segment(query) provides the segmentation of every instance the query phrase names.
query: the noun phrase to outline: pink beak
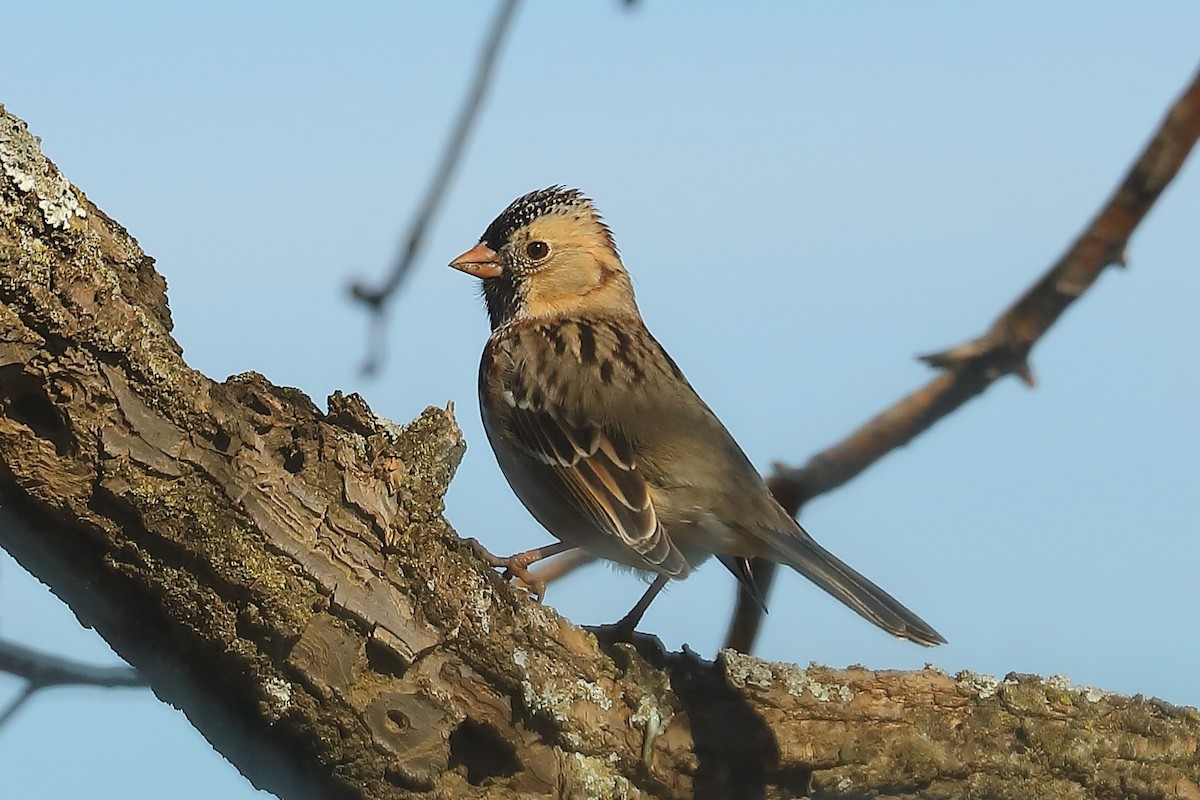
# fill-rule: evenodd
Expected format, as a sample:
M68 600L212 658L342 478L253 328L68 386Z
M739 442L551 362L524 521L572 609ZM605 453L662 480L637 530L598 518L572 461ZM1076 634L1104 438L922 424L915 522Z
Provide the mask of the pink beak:
M498 254L484 243L481 242L474 247L451 261L449 266L481 279L496 278L501 275L502 271Z

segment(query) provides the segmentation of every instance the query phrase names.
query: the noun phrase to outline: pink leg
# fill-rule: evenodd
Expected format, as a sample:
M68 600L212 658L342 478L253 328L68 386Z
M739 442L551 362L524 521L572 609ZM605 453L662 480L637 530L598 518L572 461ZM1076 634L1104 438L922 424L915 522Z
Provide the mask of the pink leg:
M548 584L580 568L596 561L595 557L579 549L569 550L554 558L544 565L540 565L530 573L535 580L544 584Z
M489 551L477 540L472 537L468 542L481 560L493 567L505 569L502 576L506 579L516 578L528 587L531 593L539 602L544 598L545 588L545 581L537 578L529 572L528 567L533 563L565 551L573 549L573 545L561 542L522 552L505 558L496 556Z

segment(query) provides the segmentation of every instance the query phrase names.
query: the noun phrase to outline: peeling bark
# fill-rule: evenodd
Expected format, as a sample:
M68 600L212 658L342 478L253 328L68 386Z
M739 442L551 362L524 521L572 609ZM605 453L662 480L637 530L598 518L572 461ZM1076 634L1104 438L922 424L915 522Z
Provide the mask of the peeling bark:
M1200 715L1155 701L1117 696L1034 677L891 673L771 664L726 650L714 663L656 650L652 641L610 647L507 586L463 545L442 516L442 497L465 446L450 409L432 408L404 427L376 417L359 396L334 394L324 413L305 396L250 372L217 384L186 366L173 339L163 280L129 234L98 210L41 155L24 125L0 111L0 543L92 626L256 785L287 798L518 798L843 797L1200 798Z

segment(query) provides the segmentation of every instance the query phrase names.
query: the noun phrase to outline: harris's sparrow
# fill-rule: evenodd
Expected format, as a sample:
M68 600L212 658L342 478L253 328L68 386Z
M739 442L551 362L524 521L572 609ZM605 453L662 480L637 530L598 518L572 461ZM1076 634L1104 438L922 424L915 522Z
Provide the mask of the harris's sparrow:
M478 244L451 262L452 267L480 278L492 330L479 367L479 394L484 427L504 475L525 507L560 542L493 562L524 578L531 562L573 548L656 576L648 592L622 623L632 627L668 579L682 579L712 555L717 557L761 604L748 561L758 556L792 567L865 618L891 634L929 647L946 641L934 629L869 580L822 548L777 502L738 445L645 326L610 231L589 200L575 190L555 186L519 197L489 225Z

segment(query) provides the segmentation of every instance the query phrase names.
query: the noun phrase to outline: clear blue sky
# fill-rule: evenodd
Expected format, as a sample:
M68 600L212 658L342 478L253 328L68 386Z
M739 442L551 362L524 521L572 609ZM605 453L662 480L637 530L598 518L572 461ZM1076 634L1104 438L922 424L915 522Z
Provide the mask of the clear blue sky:
M523 7L484 116L411 282L390 315L388 368L376 381L359 375L367 322L343 289L350 277L381 275L394 254L464 90L493 4L362 4L350 11L279 4L19 4L5 10L0 102L27 122L68 177L134 234L168 280L177 336L191 365L216 379L251 368L322 401L333 390L360 391L378 412L401 421L453 398L470 447L447 502L451 523L503 553L550 541L508 492L481 432L473 386L487 326L471 280L445 267L514 196L554 182L579 186L594 197L615 231L649 325L763 471L774 461L800 462L930 376L911 356L974 337L1065 248L1099 206L1200 62L1200 3L745 4L645 0L630 14L614 1L539 3ZM1129 271L1110 271L1033 353L1036 392L1010 378L845 489L811 504L802 519L821 542L917 610L951 641L933 652L890 639L793 574L781 575L758 654L771 659L909 669L929 661L948 671L1065 673L1077 682L1197 706L1200 521L1197 343L1200 325L1200 171L1195 156L1132 241ZM42 695L0 734L0 797L245 798L257 793L176 712L143 693L63 690ZM114 659L104 644L6 556L0 558L0 633L31 645L103 663ZM658 600L642 627L711 656L722 640L734 582L715 564ZM597 566L551 588L548 602L581 624L616 620L642 591L635 578ZM0 704L20 685L0 675Z

